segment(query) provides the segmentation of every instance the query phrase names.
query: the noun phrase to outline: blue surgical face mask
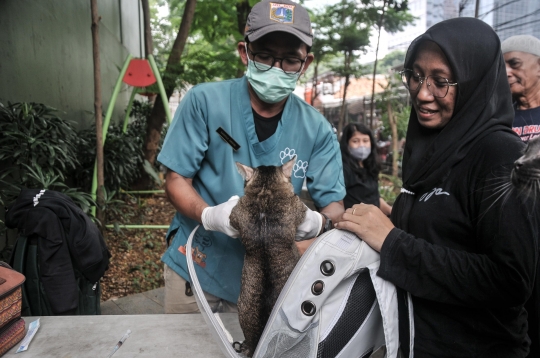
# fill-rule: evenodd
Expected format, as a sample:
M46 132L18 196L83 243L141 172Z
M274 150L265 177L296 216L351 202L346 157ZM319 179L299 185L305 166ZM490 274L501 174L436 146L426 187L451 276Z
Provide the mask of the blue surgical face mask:
M285 73L284 71L279 68L273 67L258 63L257 66L271 69L264 71L262 71L256 68L253 61L248 58L248 68L246 74L246 76L252 88L260 99L264 102L269 103L277 103L283 100L294 91L296 84L301 72L293 75Z
M351 155L355 160L362 161L366 159L367 159L371 152L371 147L362 146L355 148L351 148L349 145L349 151Z

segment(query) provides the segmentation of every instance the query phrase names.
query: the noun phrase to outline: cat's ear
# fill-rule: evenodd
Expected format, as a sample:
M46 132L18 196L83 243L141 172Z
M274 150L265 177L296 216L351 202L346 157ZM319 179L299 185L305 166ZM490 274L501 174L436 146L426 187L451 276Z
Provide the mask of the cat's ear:
M236 164L238 171L242 177L243 177L246 182L250 180L253 176L253 172L254 172L253 168L250 167L242 164L238 162L236 162Z
M287 178L289 178L291 177L293 168L296 161L297 156L295 155L294 155L291 160L286 163L282 166L282 170L284 174Z

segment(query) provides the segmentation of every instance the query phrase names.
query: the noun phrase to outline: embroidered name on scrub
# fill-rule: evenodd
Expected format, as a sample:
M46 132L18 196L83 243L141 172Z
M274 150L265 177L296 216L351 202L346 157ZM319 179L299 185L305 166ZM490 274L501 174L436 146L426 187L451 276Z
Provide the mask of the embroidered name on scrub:
M449 193L447 192L442 191L442 188L435 188L430 192L423 194L419 200L420 202L423 201L427 202L433 195L449 195Z

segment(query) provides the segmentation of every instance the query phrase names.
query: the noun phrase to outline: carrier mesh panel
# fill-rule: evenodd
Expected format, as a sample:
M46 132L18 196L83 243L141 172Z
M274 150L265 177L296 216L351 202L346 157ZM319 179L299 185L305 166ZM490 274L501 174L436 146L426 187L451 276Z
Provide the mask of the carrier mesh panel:
M318 348L317 358L334 358L345 346L357 331L364 321L371 309L376 298L375 292L368 269L359 274L354 284L341 317L340 317L330 333L325 340L319 343Z
M299 337L290 336L286 334L276 334L271 340L268 345L268 348L264 356L265 357L295 358L304 357L309 357L312 344L311 335L309 334L303 335Z

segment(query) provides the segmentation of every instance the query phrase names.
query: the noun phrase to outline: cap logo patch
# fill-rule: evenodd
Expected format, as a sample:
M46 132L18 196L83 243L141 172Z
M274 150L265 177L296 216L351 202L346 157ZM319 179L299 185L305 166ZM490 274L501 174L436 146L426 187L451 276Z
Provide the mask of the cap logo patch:
M292 24L294 20L294 11L295 5L282 4L278 3L274 3L270 2L270 19L274 21L286 24Z

